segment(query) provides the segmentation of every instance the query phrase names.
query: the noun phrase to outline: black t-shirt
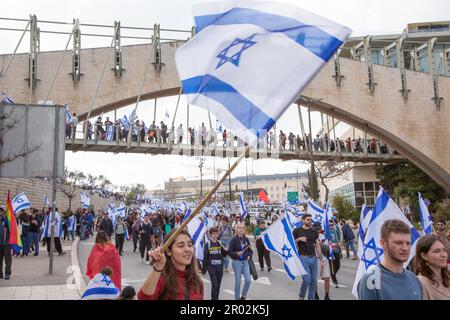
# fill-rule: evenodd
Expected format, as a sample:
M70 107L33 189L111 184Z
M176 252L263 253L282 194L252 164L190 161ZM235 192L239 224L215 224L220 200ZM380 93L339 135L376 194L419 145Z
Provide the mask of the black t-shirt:
M315 256L315 248L316 240L318 239L318 235L316 231L315 232L312 228L308 229L304 229L303 227L298 228L294 229L293 233L294 239L298 239L299 238L304 237L308 238L306 243L299 241L297 244L298 251L300 255L313 256Z

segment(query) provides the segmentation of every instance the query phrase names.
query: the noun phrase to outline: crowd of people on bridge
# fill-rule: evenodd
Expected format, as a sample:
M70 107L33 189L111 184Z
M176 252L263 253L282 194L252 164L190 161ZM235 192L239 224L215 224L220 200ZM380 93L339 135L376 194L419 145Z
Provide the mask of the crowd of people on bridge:
M387 154L394 151L389 149L384 141L373 137L366 140L359 137L343 139L331 139L327 133L313 137L309 134L301 135L290 132L288 134L280 130L278 136L272 131L260 138L256 147L270 150L275 149L304 152L350 153ZM190 127L185 130L182 124L172 130L162 120L158 126L154 122L147 128L144 121L136 120L132 128L131 138L134 142L138 141L148 143L158 143L167 144L170 140L171 145L180 144L200 145L205 146L219 143L224 147L242 147L246 142L226 129L216 130L206 127L204 122L198 129ZM130 126L125 124L120 120L113 122L107 116L104 123L100 115L94 124L89 121L83 123L83 134L88 127L87 139L128 141ZM74 113L71 121L67 123L66 135L68 139L75 134L78 119Z

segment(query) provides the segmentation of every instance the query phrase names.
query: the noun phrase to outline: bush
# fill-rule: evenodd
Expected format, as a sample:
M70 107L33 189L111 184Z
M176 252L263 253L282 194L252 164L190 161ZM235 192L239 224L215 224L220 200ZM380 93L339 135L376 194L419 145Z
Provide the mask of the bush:
M355 208L350 202L348 199L342 196L337 196L333 198L332 203L334 209L336 209L337 213L337 217L340 219L344 219L348 220L350 219L358 223L360 215Z

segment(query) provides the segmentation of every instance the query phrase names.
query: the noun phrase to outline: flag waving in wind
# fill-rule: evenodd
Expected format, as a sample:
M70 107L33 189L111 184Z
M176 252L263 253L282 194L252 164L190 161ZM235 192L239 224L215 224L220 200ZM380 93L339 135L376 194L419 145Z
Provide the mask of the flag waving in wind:
M7 225L10 235L8 243L11 245L15 252L20 252L22 245L21 237L20 236L13 206L10 195L10 194L9 190L7 195L6 212L6 219Z
M26 193L19 193L12 201L12 205L14 212L20 213L20 211L30 208L31 203L25 194Z
M276 220L266 231L262 236L263 242L267 249L276 253L280 256L283 261L284 267L289 279L294 280L298 277L307 274L307 273L302 264L296 246L292 232L292 226L285 216L280 219Z
M229 0L229 1L197 3L193 5L196 35L176 52L175 60L182 84L182 89L189 103L206 109L216 115L223 125L244 140L252 143L267 133L281 115L350 35L352 30L292 5L266 1L246 0Z
M421 193L419 193L419 208L421 220L422 229L423 229L425 235L430 235L433 231L433 229L432 224L433 224L431 215L430 214L428 208L425 203L422 197Z
M247 215L247 210L245 206L243 195L242 191L239 196L239 200L241 215L241 220L244 221Z

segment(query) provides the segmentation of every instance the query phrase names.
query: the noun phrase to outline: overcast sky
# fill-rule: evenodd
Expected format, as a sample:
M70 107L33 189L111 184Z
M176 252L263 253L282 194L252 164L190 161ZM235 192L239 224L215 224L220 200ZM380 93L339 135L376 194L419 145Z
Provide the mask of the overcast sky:
M152 27L154 23L160 23L161 28L182 29L189 30L193 24L191 4L198 1L180 0L166 0L162 1L136 0L119 1L113 0L2 0L0 17L7 17L27 19L30 14L36 14L39 20L46 20L72 22L72 18L79 18L81 23L89 23L113 25L114 21L121 21L122 26L135 26ZM279 0L279 2L291 3L349 27L353 30L352 36L372 34L400 34L409 22L439 21L450 20L450 0L396 0L337 0ZM194 158L171 156L130 155L126 154L78 153L66 152L65 164L69 169L97 175L103 174L116 184L144 183L148 188L162 188L164 181L171 177L185 176L190 179L199 178L198 160ZM260 160L248 162L248 171L256 174L291 173L297 170L305 171L307 166L297 161L286 162ZM300 133L297 108L290 108L278 122L278 129ZM41 34L41 51L64 49L68 36ZM0 53L12 53L20 37L20 32L0 31ZM158 122L163 119L166 110L173 117L176 101L176 97L163 99L158 102L157 115ZM213 177L212 167L227 168L227 160L207 158L204 175ZM153 100L139 104L138 113L140 119L153 119ZM109 46L110 38L91 38L83 37L81 47ZM203 122L208 123L206 111L192 107L191 112L191 124ZM186 125L186 102L182 99L176 123ZM0 20L0 27L25 28L26 22L8 22ZM70 30L71 26L54 26L40 23L40 28L44 30ZM82 33L93 32L112 33L107 28L103 30L83 27ZM313 132L320 127L320 115L313 114ZM244 161L235 171L233 175L245 175L246 168ZM27 52L29 41L26 35L18 52ZM132 106L118 110L118 116L131 113ZM133 31L133 35L149 36L148 33ZM122 41L123 45L143 42L133 41ZM342 126L339 131L346 130Z

